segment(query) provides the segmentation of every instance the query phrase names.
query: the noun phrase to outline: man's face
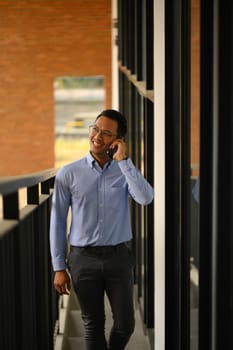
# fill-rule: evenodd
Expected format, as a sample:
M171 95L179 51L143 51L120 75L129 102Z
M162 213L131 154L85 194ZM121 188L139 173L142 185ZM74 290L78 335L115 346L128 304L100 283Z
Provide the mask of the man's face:
M89 138L90 148L92 155L98 159L99 158L108 158L107 153L111 144L117 137L117 131L118 125L117 121L108 118L103 116L101 116L95 121L93 131L90 131Z

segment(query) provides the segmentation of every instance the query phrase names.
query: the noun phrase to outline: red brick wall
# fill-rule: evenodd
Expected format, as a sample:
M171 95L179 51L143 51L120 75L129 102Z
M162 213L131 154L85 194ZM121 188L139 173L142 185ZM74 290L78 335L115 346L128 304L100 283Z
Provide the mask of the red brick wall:
M55 77L65 76L103 75L105 79L106 97L106 107L111 108L111 0L103 0L0 0L0 65L1 69L0 86L0 176L28 173L54 167L54 109L53 82Z

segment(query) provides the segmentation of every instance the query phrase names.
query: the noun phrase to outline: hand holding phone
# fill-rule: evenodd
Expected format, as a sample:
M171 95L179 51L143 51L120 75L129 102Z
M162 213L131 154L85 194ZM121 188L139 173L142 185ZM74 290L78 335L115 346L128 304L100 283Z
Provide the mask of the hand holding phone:
M117 152L118 148L116 145L114 148L110 148L107 152L108 155L110 159L113 159L114 154Z
M109 149L107 152L108 155L110 159L113 159L117 161L123 160L126 156L126 145L123 137L119 137L118 139L114 140L112 144L111 144Z

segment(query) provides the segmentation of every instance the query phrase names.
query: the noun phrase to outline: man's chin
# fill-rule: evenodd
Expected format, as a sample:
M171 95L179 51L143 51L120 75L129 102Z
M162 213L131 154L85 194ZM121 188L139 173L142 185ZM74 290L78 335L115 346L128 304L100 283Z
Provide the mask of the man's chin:
M103 158L107 157L107 150L103 150L102 148L102 150L95 147L91 147L91 152L93 156L97 156L98 157Z

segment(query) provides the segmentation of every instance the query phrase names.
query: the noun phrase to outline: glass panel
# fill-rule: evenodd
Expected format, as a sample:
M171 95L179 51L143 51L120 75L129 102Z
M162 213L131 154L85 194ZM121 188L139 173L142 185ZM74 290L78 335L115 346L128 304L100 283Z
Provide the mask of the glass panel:
M199 138L200 130L199 132L200 118L200 98L199 94L200 88L200 64L199 60L200 52L200 0L192 0L191 3L191 136L191 182L191 230L190 265L190 318L190 337L191 335L190 344L191 350L198 350L198 325L199 291L199 150L200 142Z
M0 222L3 218L3 199L1 194L0 197Z
M142 301L141 306L143 309L143 313L145 313L144 307L145 303L144 304L145 298L145 271L146 265L145 256L144 251L145 253L145 242L144 229L145 225L144 220L144 209L141 205L140 209L140 220L141 228L140 226L141 234L141 293ZM144 161L144 124L145 102L144 98L141 97L140 113L141 117L140 124L140 138L141 136L140 143L141 147L140 154L140 169L143 175L144 176L145 176L145 172L144 167L145 166Z

